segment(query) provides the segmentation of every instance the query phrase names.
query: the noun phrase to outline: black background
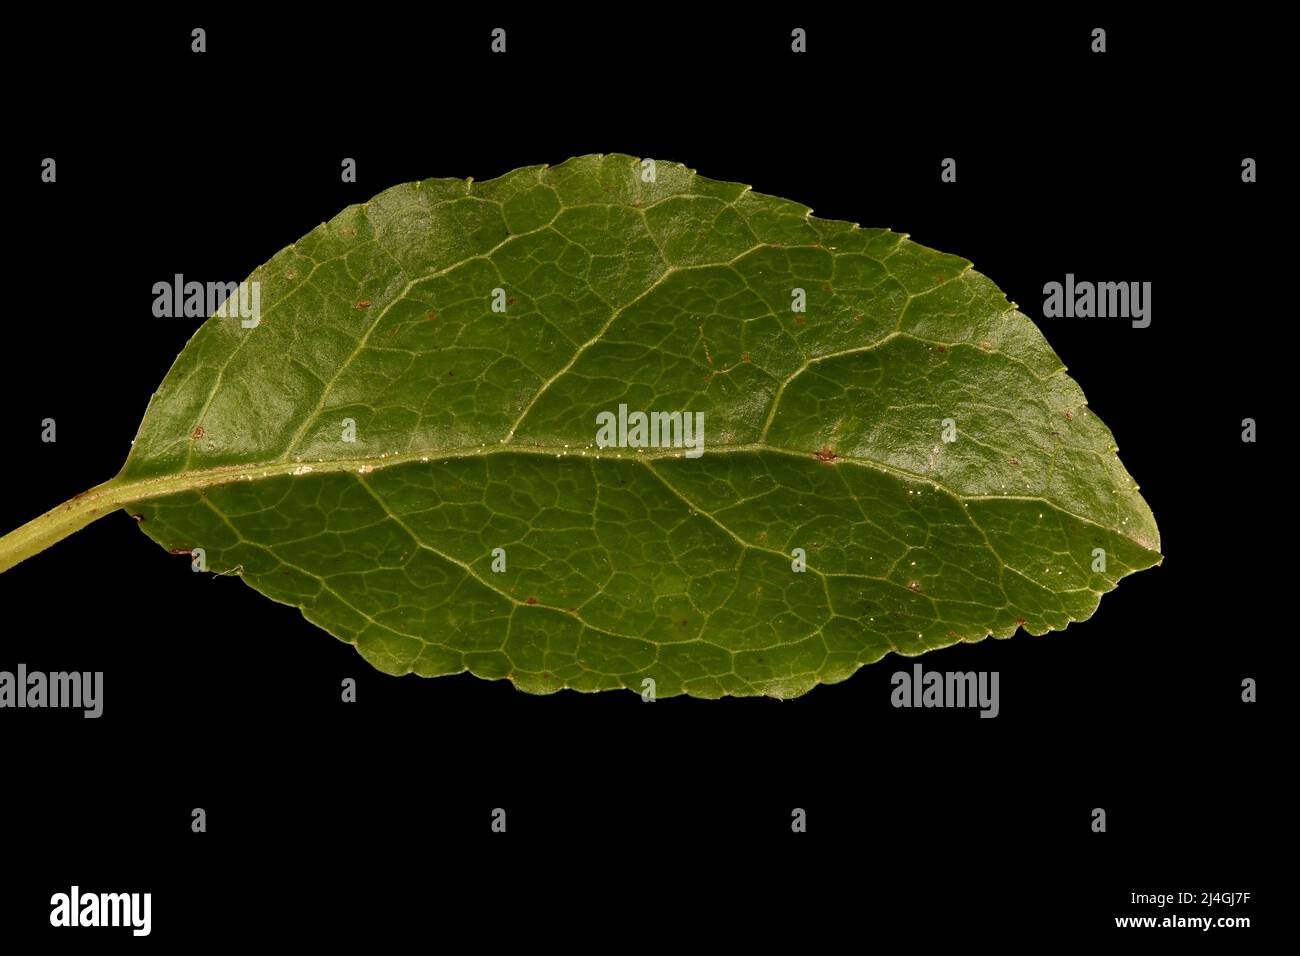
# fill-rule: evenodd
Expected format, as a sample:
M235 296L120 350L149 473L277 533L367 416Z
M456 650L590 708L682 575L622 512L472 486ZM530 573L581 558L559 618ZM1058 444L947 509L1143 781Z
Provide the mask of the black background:
M1253 930L1224 932L1239 946L1263 932L1276 797L1279 606L1287 588L1273 554L1282 516L1275 377L1285 379L1293 264L1272 235L1284 171L1271 161L1278 117L1269 24L1140 23L1113 13L1020 19L920 12L910 20L802 11L706 17L700 9L632 8L454 19L430 6L384 17L317 13L314 26L199 15L137 23L35 21L21 31L24 60L7 63L13 109L8 150L10 275L0 400L8 424L0 523L6 531L117 471L150 396L196 323L152 317L153 282L238 280L321 221L393 184L437 175L487 179L521 166L610 151L683 162L707 175L807 203L820 215L891 228L973 261L1038 323L1115 437L1163 532L1164 565L1125 580L1090 620L1056 634L957 646L924 657L926 669L1000 671L1001 716L891 708L892 657L794 701L665 699L648 706L633 694L523 696L507 682L381 676L347 646L232 579L193 574L116 513L3 575L0 669L104 670L105 712L0 711L0 934L47 933L50 894L68 889L152 891L155 944L271 936L361 934L522 931L549 943L590 938L675 946L696 917L695 939L769 936L788 924L807 946L824 934L958 933L981 939L1169 934L1184 944L1196 931L1114 930L1113 916L1165 913L1128 903L1130 892L1251 891ZM1153 282L1153 324L1042 318L1042 285L1070 272L1081 279ZM143 944L122 930L62 930L77 945ZM809 30L809 54L789 53L791 27ZM490 28L508 29L508 54L488 53ZM1261 681L1262 702L1241 703L1242 678ZM1260 421L1260 444L1240 441L1242 417ZM1244 156L1259 160L1261 183L1240 182ZM1108 53L1088 52L1095 25L1108 27ZM194 25L207 27L209 53L189 52ZM508 834L489 832L492 807L508 810ZM39 182L42 157L58 160L57 184ZM791 808L807 809L808 833L790 833ZM190 832L191 808L206 808L208 833ZM940 161L957 158L958 182L940 183ZM340 182L342 158L357 159L358 183ZM42 418L57 419L58 443L40 442ZM1108 832L1091 833L1091 808L1107 809ZM357 679L358 703L340 703L343 678Z

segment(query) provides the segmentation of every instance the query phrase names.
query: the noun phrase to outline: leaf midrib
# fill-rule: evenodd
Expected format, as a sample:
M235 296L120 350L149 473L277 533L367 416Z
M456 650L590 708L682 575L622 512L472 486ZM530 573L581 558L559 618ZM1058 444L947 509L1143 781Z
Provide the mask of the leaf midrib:
M278 477L344 473L368 474L379 469L419 462L434 464L448 461L520 454L544 457L631 461L652 461L684 458L684 449L633 450L617 448L580 448L534 444L505 444L503 440L494 446L480 445L434 451L419 451L358 458L229 465L162 476L133 479L116 478L85 493L80 500L91 501L97 496L110 496L122 505L242 481L253 481ZM1127 533L1062 507L1058 502L1036 495L992 494L962 494L932 477L869 459L836 453L834 460L822 463L829 468L843 463L867 468L904 480L922 482L960 502L1002 500L1035 502L1103 531L1120 534L1151 554L1159 553ZM758 442L709 445L706 455L767 453L802 459L817 458L816 453Z

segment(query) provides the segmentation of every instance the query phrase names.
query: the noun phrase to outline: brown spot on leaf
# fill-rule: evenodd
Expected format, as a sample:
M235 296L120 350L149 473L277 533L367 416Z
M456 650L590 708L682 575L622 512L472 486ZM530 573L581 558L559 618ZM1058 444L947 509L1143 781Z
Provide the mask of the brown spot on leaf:
M365 299L357 301L354 308L358 310L364 310L369 308L372 304L372 300Z
M750 357L750 353L744 352L742 355L742 363L748 363L751 361Z
M804 316L800 314L796 314L794 321L796 325L801 326L803 325L805 320Z
M942 345L938 345L937 349L939 353L946 353L946 347Z
M1011 465L1019 467L1021 463L1017 457L1013 457L1009 459Z
M204 429L202 425L197 425L191 433L191 438L194 440L198 440L203 438L205 433Z
M512 306L517 303L515 298L508 298L505 303L509 306Z
M935 283L939 285L943 285L946 281L944 275L937 275L934 279Z
M533 597L529 597L525 602L529 605L535 605L538 603L537 598Z
M815 453L815 457L824 462L831 462L837 460L837 455L830 449L825 447Z
M431 310L426 313L425 319L429 321L433 321L437 319L437 312Z
M913 580L913 581L909 581L907 585L908 589L914 592L920 592L920 582Z
M1069 410L1065 410L1065 417L1069 420L1073 420L1073 413Z

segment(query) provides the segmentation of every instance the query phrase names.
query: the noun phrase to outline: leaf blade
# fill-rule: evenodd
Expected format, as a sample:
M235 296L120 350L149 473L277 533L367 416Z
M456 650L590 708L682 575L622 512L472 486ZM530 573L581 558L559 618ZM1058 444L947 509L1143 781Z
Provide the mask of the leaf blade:
M897 234L812 217L808 208L660 162L655 183L641 182L632 157L602 156L519 170L484 184L444 179L398 187L339 215L259 269L270 303L257 329L209 319L179 358L148 411L121 481L225 469L246 479L143 502L144 530L171 550L205 546L213 569L239 568L246 581L346 640L383 671L511 677L526 690L633 688L653 676L659 693L796 695L893 651L908 654L1024 628L1038 634L1088 617L1122 576L1160 561L1156 522L1114 453L1114 443L1033 323L963 259L920 247ZM594 447L594 413L628 407L704 411L710 436L700 462ZM351 447L338 439L342 419L354 419L363 438ZM511 555L506 576L485 569L496 546ZM487 310L494 287L513 299L505 317ZM791 574L790 551L806 548L810 573ZM1087 569L1094 547L1107 551L1108 572ZM791 289L805 290L808 313L791 313ZM940 422L956 418L958 441L940 441Z

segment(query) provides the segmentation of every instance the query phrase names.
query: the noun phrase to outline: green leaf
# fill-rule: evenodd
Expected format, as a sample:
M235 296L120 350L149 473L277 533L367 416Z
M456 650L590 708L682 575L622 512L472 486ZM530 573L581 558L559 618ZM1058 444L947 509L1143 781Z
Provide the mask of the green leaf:
M906 655L1023 629L1037 635L1089 617L1118 579L1160 561L1155 520L1115 454L1116 444L1034 325L964 259L927 249L894 232L812 217L808 208L659 161L649 182L642 161L618 154L521 169L486 183L438 178L394 187L323 224L259 268L260 323L213 316L200 327L155 394L121 475L0 540L0 569L124 504L167 550L203 549L208 571L235 573L271 599L291 604L385 672L508 678L528 692L642 687L652 677L657 694L796 696L894 651ZM704 455L688 458L685 448L597 447L597 415L630 411L704 413ZM506 570L494 571L494 549L504 549ZM807 309L791 311L799 288Z

